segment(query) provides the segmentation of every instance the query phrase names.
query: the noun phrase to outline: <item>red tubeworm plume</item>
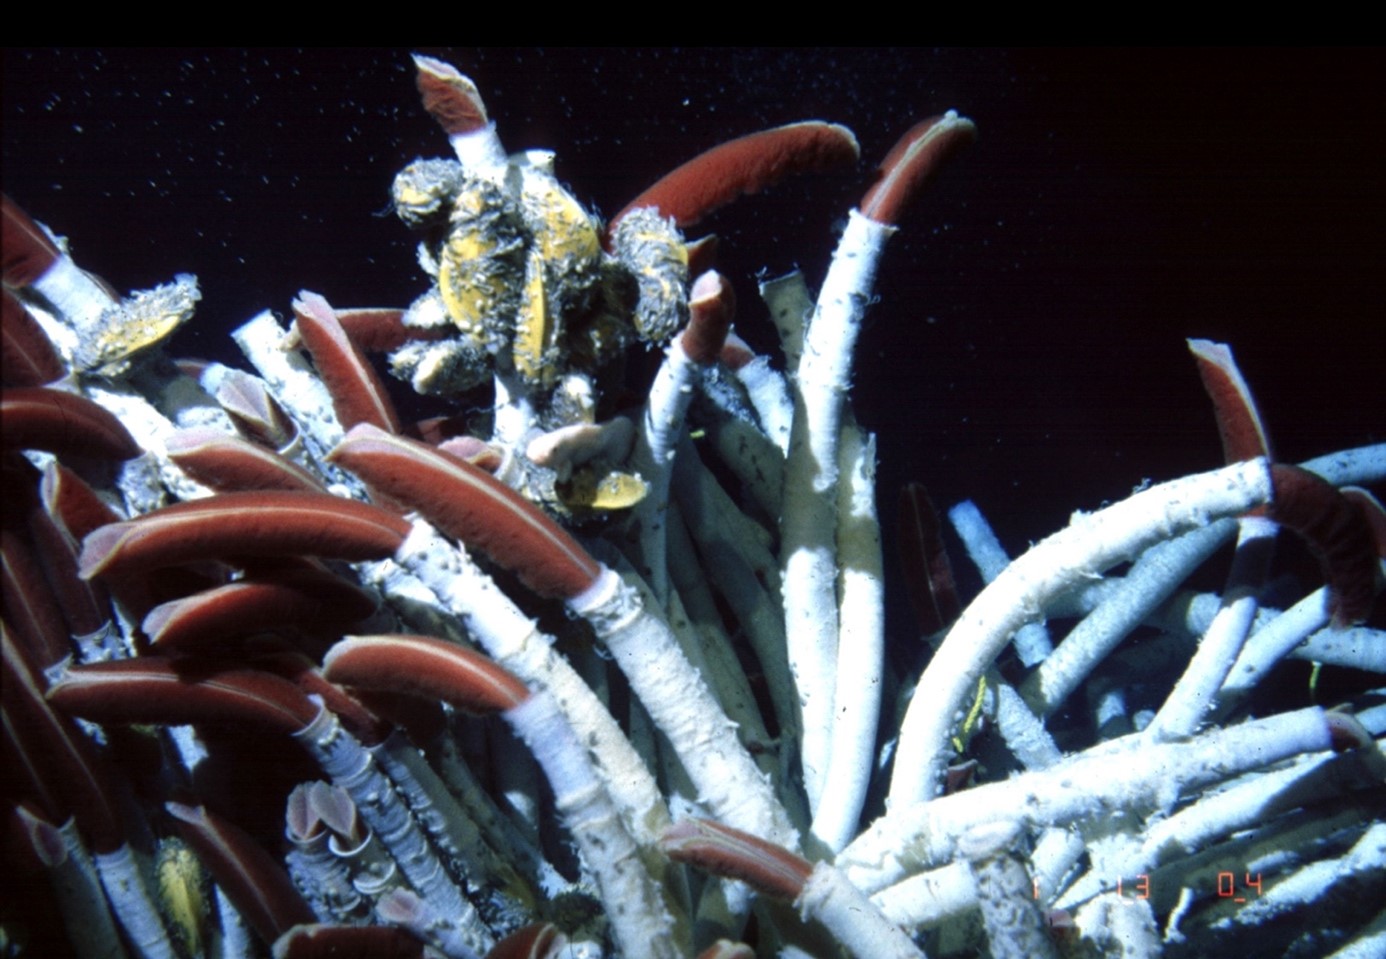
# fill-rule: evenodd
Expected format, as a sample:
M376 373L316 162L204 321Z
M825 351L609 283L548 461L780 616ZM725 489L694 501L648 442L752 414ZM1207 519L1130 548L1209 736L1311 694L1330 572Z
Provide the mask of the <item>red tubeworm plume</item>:
M661 849L674 861L692 864L714 874L743 881L759 892L791 902L798 898L812 871L812 864L784 848L744 832L710 820L691 818L682 820L666 830L660 840Z
M326 492L323 482L309 471L272 450L245 439L212 429L203 427L182 430L172 435L165 443L167 454L188 476L211 489L223 492L272 489Z
M3 296L3 346L0 350L0 381L6 386L41 386L64 376L64 365L56 349L28 310L7 287L0 292Z
M400 517L377 507L326 494L299 492L264 491L222 494L212 498L176 504L132 520L103 526L86 538L81 561L82 576L112 575L234 555L268 556L313 555L352 560L382 559L395 553L410 528Z
M860 205L861 214L880 224L894 226L908 204L937 173L952 156L975 139L976 129L972 121L951 112L925 120L917 124L899 140L881 164L880 178L866 193Z
M284 450L293 443L298 434L298 427L273 397L264 381L239 370L232 369L227 371L216 393L216 398L239 433L253 443L273 450Z
M443 339L451 335L450 328L426 328L406 325L403 321L405 310L386 308L350 308L335 310L336 316L351 342L363 351L371 353L391 352L411 341L425 340L429 341Z
M267 943L271 943L295 925L314 922L315 917L283 869L257 841L238 827L202 807L170 802L165 805L177 832L196 852L199 858L259 936Z
M525 584L541 595L565 598L579 594L593 583L601 568L569 534L523 498L484 471L430 447L363 424L352 429L329 457L393 498L419 511L447 534L487 553L496 563L517 573Z
M0 411L4 424L4 447L8 450L31 449L48 451L60 455L79 455L122 460L130 459L142 453L139 445L114 415L85 397L46 387L17 387L4 390L0 397Z
M315 924L298 925L284 933L274 944L274 959L431 959L440 955L437 951L429 948L408 930L394 926L334 926Z
M474 713L499 712L514 708L531 695L524 683L484 656L457 644L429 637L401 635L348 637L337 644L325 655L323 672L328 681L367 689L406 693L444 701Z
M1249 389L1234 361L1231 350L1227 345L1203 339L1189 339L1186 344L1197 360L1200 377L1214 405L1215 415L1224 450L1225 461L1229 464L1271 454L1260 416Z
M0 195L0 208L3 214L0 236L0 249L3 253L3 279L6 286L20 288L30 285L45 273L61 255L58 249L48 237L21 208L7 196Z
M1363 621L1370 612L1379 577L1378 550L1371 523L1374 512L1370 496L1366 501L1347 496L1317 475L1288 464L1271 465L1275 494L1273 502L1261 511L1304 538L1321 563L1329 593L1328 606L1335 628ZM1271 454L1257 407L1227 345L1199 338L1186 341L1198 364L1199 372L1213 405L1226 460L1229 464Z
M638 196L612 219L607 234L612 235L623 216L636 209L654 207L663 217L672 218L682 230L741 195L762 191L789 175L804 172L819 172L856 162L860 151L854 135L844 126L817 121L803 121L755 133L720 144L676 168Z
M696 279L689 293L690 320L680 340L683 350L693 362L706 366L717 360L727 336L735 311L735 297L731 285L718 273L714 271L703 274Z
M568 944L568 938L552 923L537 923L525 927L499 941L487 955L486 959L555 959Z
M314 720L320 709L294 683L270 673L187 659L176 662L157 655L74 667L49 689L47 700L66 713L99 722L134 722L176 725L203 722L251 722L295 734Z
M369 593L324 569L305 566L299 569L278 568L266 573L252 573L232 583L161 604L147 614L141 626L158 648L214 648L230 639L263 630L298 627L321 630L340 629L374 612L377 602Z
M962 611L951 567L943 543L942 530L933 502L922 484L911 483L902 488L899 501L900 553L902 572L908 585L909 595L921 633L932 634L952 623Z
M1274 464L1271 468L1275 493L1269 513L1273 519L1297 533L1306 540L1322 565L1329 592L1328 607L1334 627L1340 628L1364 621L1371 611L1379 576L1379 560L1371 526L1361 507L1325 480L1302 468L1285 464Z
M734 942L721 938L699 954L698 959L754 959L755 954L753 949L744 943Z
M9 740L16 766L14 778L17 784L27 777L54 819L75 817L81 830L96 853L113 852L124 843L124 829L109 797L115 794L106 773L86 736L64 715L50 705L42 689L43 682L30 657L16 644L8 628L0 621L0 645L3 649L5 739Z
M369 423L395 434L400 430L399 419L384 385L360 350L348 337L331 305L320 295L304 290L293 303L299 333L308 349L331 397L338 418L345 430L359 423Z
M484 128L489 121L483 100L472 81L450 64L431 57L415 55L413 59L417 68L416 82L425 109L440 125L449 136L472 133Z

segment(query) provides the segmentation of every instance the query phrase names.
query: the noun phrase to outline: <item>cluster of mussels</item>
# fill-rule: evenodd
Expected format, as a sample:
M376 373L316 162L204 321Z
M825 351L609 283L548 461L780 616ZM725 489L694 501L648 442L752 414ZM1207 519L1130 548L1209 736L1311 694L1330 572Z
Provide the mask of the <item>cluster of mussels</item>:
M907 495L906 574L933 611L933 657L916 686L886 666L873 444L847 406L853 350L881 253L911 198L974 134L953 112L918 124L892 150L848 223L817 296L797 274L761 287L785 354L773 365L729 332L736 304L708 244L683 237L710 210L794 174L851 165L859 152L850 130L810 120L719 145L667 175L604 226L557 181L549 153L506 154L474 84L446 62L416 57L418 88L456 157L410 163L392 186L397 214L422 235L418 258L433 282L407 310L341 309L304 290L287 330L267 311L232 334L256 373L166 357L161 345L198 303L195 278L119 300L10 200L4 199L4 699L7 799L15 861L53 881L28 916L4 910L7 949L99 956L359 955L713 957L1194 955L1278 915L1383 886L1382 710L1300 710L1244 721L1237 707L1274 662L1291 653L1381 673L1383 637L1362 627L1380 583L1381 509L1368 493L1339 488L1386 478L1386 446L1344 452L1302 468L1271 462L1250 394L1225 346L1191 341L1223 432L1229 466L1141 491L991 569L979 600L959 612L932 508L917 490ZM1141 622L1156 622L1183 666L1163 707L1137 723L1100 665ZM1284 615L1257 608L1267 542L1281 525L1308 539L1322 557L1328 587ZM387 354L391 373L437 403L489 386L487 417L404 424L367 354ZM1216 545L1236 535L1239 550L1225 598L1180 618L1165 602ZM1060 749L1046 722L1077 689L1103 700L1101 729ZM623 356L654 345L666 354L635 408L618 406ZM289 793L268 829L241 788L246 768ZM1382 929L1332 913L1334 948L1380 945ZM962 509L952 520L978 557L989 550L984 522ZM1060 645L1033 631L1045 615L1083 618ZM1257 894L1224 904L1224 873ZM1120 669L1151 672L1149 643Z

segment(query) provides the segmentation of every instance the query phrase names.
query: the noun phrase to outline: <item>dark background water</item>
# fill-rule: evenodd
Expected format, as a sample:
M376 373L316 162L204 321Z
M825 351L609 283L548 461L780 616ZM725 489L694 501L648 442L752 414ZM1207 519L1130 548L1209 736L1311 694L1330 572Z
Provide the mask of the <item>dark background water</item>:
M1230 341L1258 399L1278 454L1289 461L1386 437L1386 322L1386 59L1373 50L429 50L475 78L507 147L555 149L559 174L580 199L609 215L665 171L720 140L791 120L820 117L852 126L864 150L858 171L798 180L728 208L704 224L723 238L719 266L739 287L742 334L766 347L772 342L753 289L756 273L800 267L818 282L847 209L859 198L875 163L916 119L953 107L977 121L981 139L949 169L891 243L859 352L855 398L860 418L882 437L882 512L893 518L895 489L907 478L926 482L943 505L974 497L1013 551L1063 525L1070 511L1121 498L1136 485L1218 465L1217 431L1182 339L1193 335ZM299 288L317 289L338 305L407 305L426 285L413 254L415 238L386 211L392 175L413 157L449 154L443 135L419 106L407 50L5 50L3 70L3 189L38 218L72 239L75 258L122 289L149 286L182 271L198 274L205 296L197 321L173 343L175 353L232 358L226 331L266 306L282 313Z

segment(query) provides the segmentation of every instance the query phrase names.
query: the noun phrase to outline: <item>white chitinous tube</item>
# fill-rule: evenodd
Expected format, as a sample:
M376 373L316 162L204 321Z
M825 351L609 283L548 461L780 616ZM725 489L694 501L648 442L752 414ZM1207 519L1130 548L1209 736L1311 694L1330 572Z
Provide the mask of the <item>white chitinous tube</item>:
M523 881L514 868L487 845L477 825L455 800L438 775L401 731L397 728L382 742L367 749L407 803L412 813L444 855L461 862L471 890L484 884L494 888L494 896L508 909L518 910L531 905L524 889Z
M1021 695L1038 716L1047 716L1054 712L1127 635L1169 597L1171 593L1231 535L1236 523L1228 518L1151 547L1136 560L1095 609L1076 625L1020 686Z
M668 600L667 520L669 508L669 494L675 454L686 431L685 420L694 392L702 381L704 369L714 362L725 341L734 310L734 297L729 283L717 272L707 272L698 277L688 293L690 320L685 329L673 340L656 374L639 427L632 465L646 480L648 492L636 507L636 527L640 530L641 551L651 589L662 605Z
M827 862L819 862L814 868L795 903L805 916L817 919L824 924L852 955L878 957L882 959L923 959L924 954L903 930L889 921L861 890L851 883L841 871Z
M640 859L638 849L590 762L586 751L548 693L540 692L501 714L531 750L554 788L555 805L578 845L581 856L595 876L616 939L624 955L674 959L682 955L671 932L672 920L664 907L662 896Z
M954 505L948 511L949 519L984 582L989 583L1002 573L1011 560L985 517L970 499ZM1054 647L1043 622L1028 623L1017 631L1012 643L1020 662L1027 668L1046 662Z
M959 841L959 851L966 860L976 886L978 903L993 959L1056 959L1057 954L1045 928L1045 919L1034 896L1032 880L1017 848L1021 835L1020 824L1013 819L973 826Z
M1190 736L1208 716L1250 632L1259 604L1257 597L1268 570L1273 541L1280 526L1266 517L1248 516L1240 519L1237 550L1221 606L1212 623L1200 640L1197 652L1145 733L1153 740L1173 740Z
M814 301L802 272L795 270L783 276L764 281L759 284L759 291L777 331L787 370L792 373L796 370L802 357L804 333L814 307ZM788 418L785 422L785 431L782 437L771 434L781 448L787 451L789 432L792 428L793 402L786 396Z
M1331 902L1335 894L1342 895L1345 886L1353 883L1353 878L1371 874L1379 875L1386 866L1386 824L1376 823L1365 830L1348 852L1337 858L1320 859L1292 872L1259 896L1253 897L1244 904L1227 904L1223 908L1228 914L1216 922L1221 929L1234 934L1237 929L1254 930L1274 917L1301 914L1320 903Z
M1117 954L1130 959L1155 959L1162 955L1161 940L1149 900L1108 893L1094 899L1079 910L1075 920L1085 942L1093 943L1108 954Z
M978 891L968 862L958 859L944 866L919 873L872 894L871 899L889 920L905 928L926 929L953 919L961 919L978 908ZM1086 846L1081 837L1067 830L1050 828L1040 835L1030 857L1035 884L1042 900L1048 901L1062 880L1086 852ZM1034 897L1036 889L1026 888L1026 896Z
M1386 443L1380 443L1338 452L1306 461L1300 466L1323 477L1335 486L1352 485L1367 485L1380 482L1386 477Z
M671 344L657 373L641 420L633 461L633 468L647 480L648 492L635 509L640 517L641 555L648 566L647 576L652 590L662 604L668 600L667 514L669 507L669 491L675 453L684 430L686 413L702 371L683 349L680 336Z
M554 650L552 642L462 550L445 541L427 522L417 519L396 556L398 563L418 576L452 614L461 618L478 643L502 666L532 686L549 690L561 705L570 724L584 742L589 742L593 757L634 835L642 842L651 842L670 821L664 801L649 771L600 700L566 660Z
M359 741L343 730L334 713L322 708L314 721L294 735L312 754L334 783L346 789L364 820L387 848L408 880L430 906L440 925L430 932L441 941L462 942L475 953L483 956L495 942L474 907L466 900L433 851L423 831L405 803Z
M83 337L90 339L100 331L104 314L118 305L118 299L100 280L83 270L65 253L60 253L53 261L49 269L31 284L30 288L51 303L56 313L56 319L41 310L32 311L56 346L70 359L81 355L85 347Z
M768 357L736 354L730 349L724 349L722 359L732 368L756 415L763 432L756 433L783 457L787 451L792 427L793 406L786 381L782 373L773 367ZM729 336L729 347L733 340ZM778 488L774 495L779 496Z
M434 945L446 956L468 958L481 956L472 950L469 938L459 927L449 921L449 917L434 903L401 886L397 886L379 896L375 909L378 917L388 923L402 927Z
M603 643L607 646L655 723L669 739L698 791L699 801L724 822L789 848L798 848L797 833L771 787L737 737L735 727L720 709L699 672L687 661L666 623L646 610L635 591L623 582L618 574L604 566L591 588L568 600L569 609L587 620Z
M1041 614L1046 603L1057 594L1098 577L1104 570L1160 541L1269 501L1272 494L1270 473L1264 458L1157 485L1096 513L1076 515L1068 527L1031 548L979 594L943 642L916 686L928 694L914 696L902 724L889 798L892 808L899 809L935 796L951 754L949 739L957 716L986 667L995 659L1017 628Z
M1303 753L1329 749L1335 732L1327 714L1315 707L1210 732L1184 743L1151 744L1142 734L1125 736L1043 769L926 802L895 806L842 851L835 861L854 883L870 894L893 884L912 873L949 860L956 854L956 838L973 825L1016 816L1019 809L1032 827L1105 822L1114 810L1143 813L1166 808L1173 798Z
M436 698L472 712L500 714L528 746L553 786L556 806L576 840L586 866L595 876L615 937L625 954L675 959L684 952L675 941L674 922L663 901L663 891L650 875L637 846L590 760L587 746L574 732L547 691L534 692L517 677L475 651L447 641L424 636L388 635L346 638L331 649L324 659L324 671L329 680L355 686ZM417 912L412 903L397 901L393 904Z
M1192 870L1200 867L1196 854L1247 830L1255 830L1254 836L1238 837L1237 854L1248 862L1257 855L1257 846L1283 855L1295 846L1284 820L1276 821L1285 813L1332 802L1346 790L1378 789L1383 779L1381 757L1373 750L1359 750L1346 754L1315 753L1303 756L1287 767L1269 771L1259 771L1197 801L1169 817L1155 821L1143 834L1138 847L1130 848L1100 871L1094 870L1065 889L1060 905L1079 903L1111 886L1112 876L1133 876L1152 873L1176 862ZM1335 830L1335 815L1327 814L1312 821L1312 843ZM1355 806L1340 807L1339 822L1346 828L1359 821L1361 815Z
M364 489L358 480L325 460L326 453L341 440L344 431L336 415L330 395L301 350L284 349L287 333L271 311L266 310L233 331L232 338L266 383L272 395L298 426L308 461L314 471L332 484L341 484L364 499Z
M286 819L285 837L293 846L286 855L286 866L293 881L316 916L325 921L343 924L359 922L369 911L364 899L352 883L347 857L333 849L335 834L312 806L311 795L316 791L335 799L334 788L321 781L297 785L289 795Z
M21 803L14 810L14 819L34 855L46 868L56 901L77 954L84 959L116 959L125 955L116 926L91 856L73 819L69 819L61 826L55 826Z
M190 480L182 470L171 462L165 450L166 443L175 433L175 423L140 394L124 384L110 385L94 382L86 388L86 395L116 416L146 453L123 470L119 480L121 491L133 515L166 505L168 492L178 499L195 498L206 494L205 488ZM229 432L230 424L228 419L223 425Z
M672 860L693 865L719 876L740 880L767 897L792 902L804 918L821 922L851 955L887 959L922 959L923 953L902 929L885 918L881 911L831 863L825 861L814 864L777 844L715 821L692 818L675 823L661 839L661 846Z
M841 451L843 481L840 492L838 535L840 566L838 582L842 616L840 633L843 654L838 657L829 772L811 827L814 835L833 851L840 850L855 835L873 768L883 678L884 648L884 572L875 502L876 443L874 435L864 433L854 422L844 426Z
M162 918L151 896L139 864L128 842L113 852L93 856L95 867L108 901L119 923L137 955L145 959L175 959L177 954L170 939Z
M767 547L753 538L759 526L741 516L721 486L691 448L676 458L674 489L679 510L706 568L717 572L708 581L729 609L760 664L781 736L787 742L798 742L799 714L784 647L784 634L778 586L778 568Z
M839 468L838 448L844 402L849 390L852 355L874 281L875 270L885 242L896 230L853 211L822 287L797 371L793 423L785 473L785 486L781 526L786 637L790 663L803 711L802 755L805 783L812 808L816 809L826 783L831 745L838 638L836 535L836 503Z

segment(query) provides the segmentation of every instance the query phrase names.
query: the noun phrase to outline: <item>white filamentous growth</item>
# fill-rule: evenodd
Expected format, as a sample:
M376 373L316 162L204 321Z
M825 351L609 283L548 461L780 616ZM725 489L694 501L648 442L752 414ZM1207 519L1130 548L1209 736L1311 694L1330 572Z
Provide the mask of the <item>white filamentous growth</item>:
M838 445L855 344L871 294L877 261L894 228L875 223L854 210L836 249L804 341L804 350L795 379L795 410L787 461L781 528L786 636L790 663L803 715L802 756L805 784L812 809L819 803L829 770L839 636L836 594L836 491L838 480Z
M504 449L523 449L536 425L537 417L531 392L520 376L513 371L498 370L493 378L494 389L492 442Z
M928 690L928 696L914 696L902 725L889 801L896 809L935 796L951 753L949 736L980 676L1018 627L1036 617L1053 595L1100 576L1105 569L1142 551L1153 543L1267 502L1272 494L1270 474L1264 458L1155 486L1094 514L1077 514L1067 528L1039 543L1017 559L971 603L927 667L916 688Z
M122 492L135 515L164 504L169 493L180 500L197 498L209 494L205 488L189 479L186 473L170 461L165 450L166 441L175 433L175 424L140 395L123 383L112 386L94 383L87 387L87 395L115 415L144 451L139 468L124 471L121 480ZM136 483L142 488L132 488Z

